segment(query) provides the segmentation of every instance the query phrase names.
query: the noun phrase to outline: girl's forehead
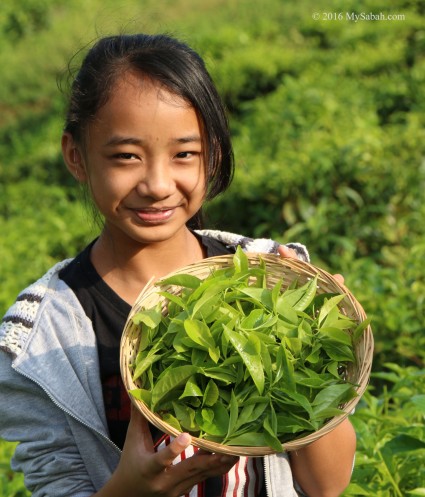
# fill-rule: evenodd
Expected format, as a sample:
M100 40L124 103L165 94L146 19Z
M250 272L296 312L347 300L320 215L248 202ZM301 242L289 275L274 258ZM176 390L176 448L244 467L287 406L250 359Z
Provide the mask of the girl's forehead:
M193 107L192 103L187 100L180 95L174 92L163 83L143 74L133 71L129 71L124 74L116 81L111 89L108 100L115 98L122 98L123 95L136 101L141 100L145 101L147 98L151 100L158 100L174 106L188 108Z
M103 141L108 142L112 137L138 137L147 140L154 135L163 139L173 140L196 136L205 139L203 126L196 110L182 97L172 92L161 83L132 75L121 78L111 90L109 98L99 109L85 130L92 140L96 136Z

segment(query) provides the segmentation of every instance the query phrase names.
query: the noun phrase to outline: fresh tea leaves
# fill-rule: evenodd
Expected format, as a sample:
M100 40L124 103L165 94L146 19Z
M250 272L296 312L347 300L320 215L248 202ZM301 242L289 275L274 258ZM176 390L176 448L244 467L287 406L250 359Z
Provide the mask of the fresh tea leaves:
M134 316L133 322L139 326L141 335L139 349L133 368L133 379L137 379L142 388L130 391L132 395L143 402L173 427L204 439L230 445L269 446L278 451L282 451L282 443L318 430L329 419L343 413L341 406L356 396L355 387L345 380L347 363L355 361L353 340L358 340L367 323L358 324L343 314L339 307L344 295L319 295L317 277L300 286L292 284L286 289L284 280L268 286L266 265L251 268L247 257L239 247L234 255L232 267L216 270L203 280L188 274L175 275L160 281L158 294L165 300L166 305L143 310ZM178 295L171 292L170 285L180 287Z

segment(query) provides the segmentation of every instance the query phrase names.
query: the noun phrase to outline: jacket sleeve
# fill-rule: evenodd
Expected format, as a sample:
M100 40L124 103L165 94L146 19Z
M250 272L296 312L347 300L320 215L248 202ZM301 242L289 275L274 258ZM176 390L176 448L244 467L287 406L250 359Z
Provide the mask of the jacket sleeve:
M25 486L32 492L33 497L61 496L84 497L92 495L95 490L74 440L73 434L65 413L55 405L43 390L32 381L19 374L13 369L10 355L0 349L0 436L6 440L19 442L14 455L11 466L14 471L24 472Z
M292 472L288 455L285 451L281 453L265 456L264 460L265 476L266 481L267 495L271 497L278 497L282 496L289 497L309 497L303 493L301 488L293 478Z
M235 247L239 245L244 251L262 253L277 254L280 243L272 239L260 238L253 238L225 231L204 229L206 230L196 230L194 231L200 235L207 236L218 240L230 247ZM296 242L285 243L285 246L294 250L298 259L306 262L310 262L310 258L308 250L303 244Z

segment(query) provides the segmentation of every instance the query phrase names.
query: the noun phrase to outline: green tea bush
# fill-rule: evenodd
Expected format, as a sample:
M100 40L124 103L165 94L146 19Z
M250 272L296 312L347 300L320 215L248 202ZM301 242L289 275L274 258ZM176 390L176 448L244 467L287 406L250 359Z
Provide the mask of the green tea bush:
M414 367L404 368L396 364L388 363L383 372L372 374L373 378L384 381L386 385L380 397L374 395L374 389L370 388L360 402L352 419L357 434L358 446L356 461L352 482L343 495L347 497L352 496L403 497L410 495L424 496L425 466L425 429L424 425L425 409L425 398L423 387L425 383L425 371Z
M14 42L18 41L31 33L45 29L49 26L50 20L49 9L54 2L51 0L3 0L2 5L2 15L0 18L0 35L6 40Z
M120 4L113 0L69 0L21 0L0 2L0 64L3 69L0 90L0 226L2 234L0 274L0 309L4 311L18 292L57 260L75 255L97 232L81 209L77 192L62 163L59 146L64 102L56 86L72 53L99 34L120 31L169 31L185 39L203 54L228 107L237 163L235 182L228 193L212 202L207 212L210 226L256 236L269 236L282 241L300 241L308 246L313 262L331 271L344 273L346 283L371 316L376 346L370 389L352 418L358 435L358 452L353 482L345 495L389 496L424 495L423 398L425 287L425 205L422 198L425 185L425 57L425 0L347 0L342 9L340 0L329 0L326 5L306 0L301 7L297 1L266 0L260 5L252 0L242 2L180 0L160 6L156 0ZM405 20L386 22L314 21L311 14L323 11L402 13ZM0 476L1 495L25 495L21 480L8 471ZM7 469L10 452L8 444L0 463Z
M19 291L24 289L27 284L40 276L55 263L63 259L74 255L95 236L96 230L88 214L84 212L80 204L69 198L65 190L57 186L46 185L30 179L19 183L2 186L0 194L0 228L3 238L0 248L1 271L0 306L3 315L8 306Z
M23 474L15 473L11 470L9 462L13 454L15 444L5 442L0 439L0 495L7 497L29 497L30 493L25 488Z

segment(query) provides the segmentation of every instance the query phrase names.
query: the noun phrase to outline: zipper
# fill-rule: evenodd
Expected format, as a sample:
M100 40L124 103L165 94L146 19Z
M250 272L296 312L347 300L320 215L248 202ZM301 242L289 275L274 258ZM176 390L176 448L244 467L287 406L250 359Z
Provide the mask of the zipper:
M40 387L47 395L56 407L57 407L63 412L84 426L102 437L112 447L116 450L121 454L121 449L111 440L103 433L76 416L57 402L55 398L48 392L44 388L39 382L27 374L18 369L12 365L12 368L17 372L31 381Z
M269 481L268 477L267 464L266 460L267 456L265 456L263 457L264 475L264 485L267 497L271 497L272 495L270 491Z

